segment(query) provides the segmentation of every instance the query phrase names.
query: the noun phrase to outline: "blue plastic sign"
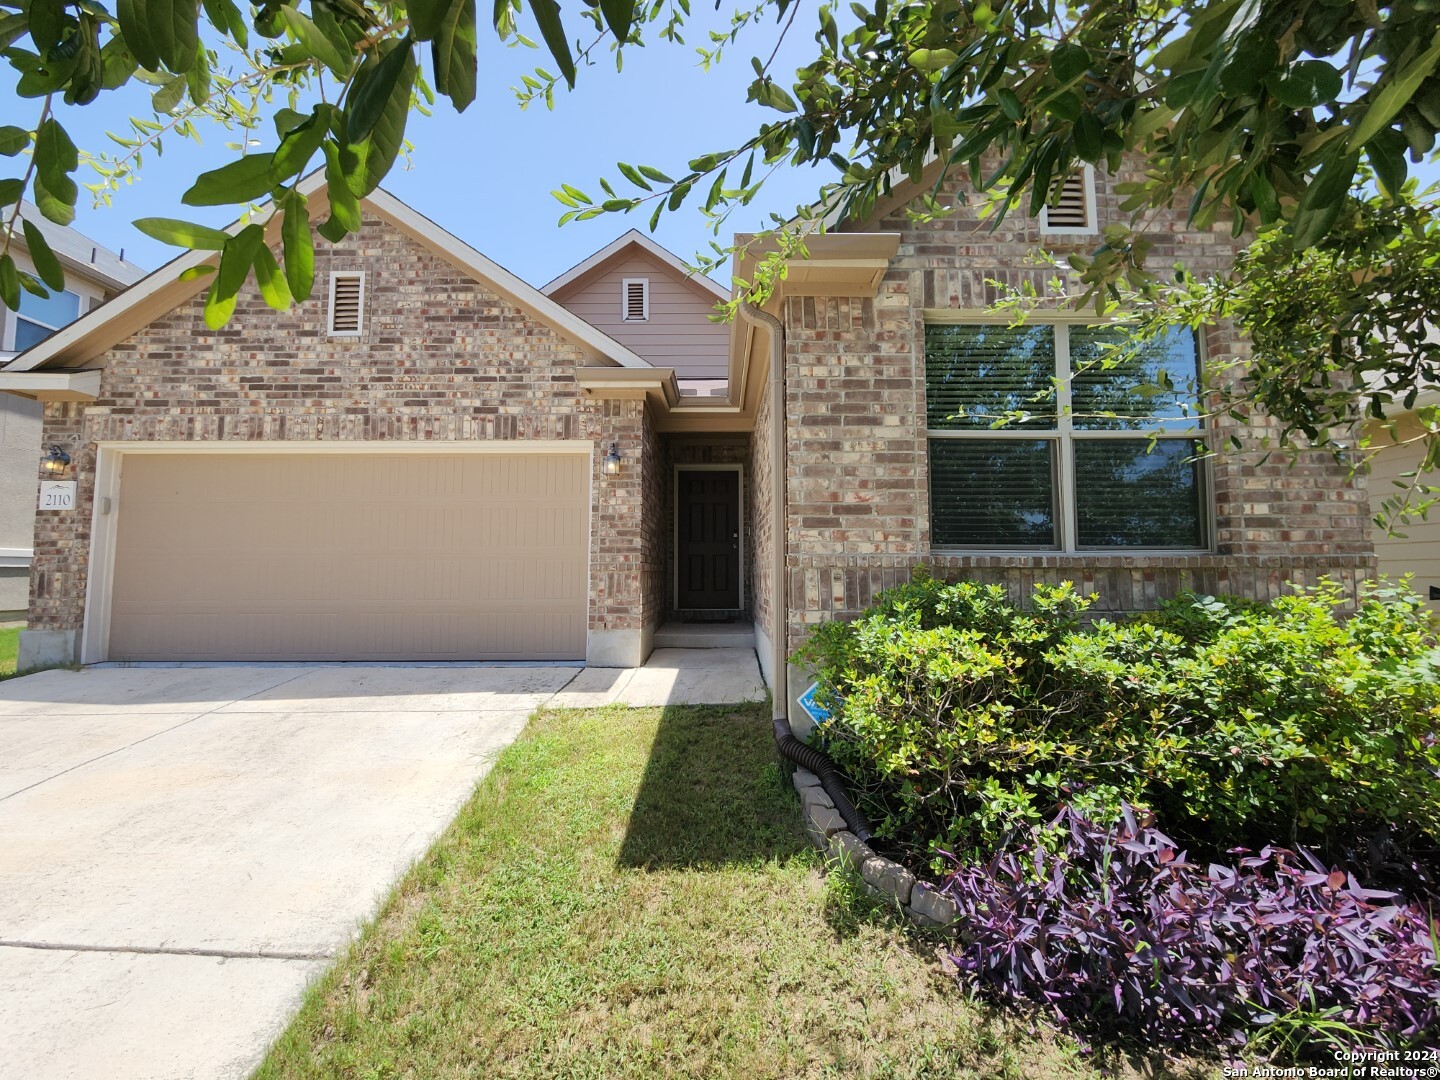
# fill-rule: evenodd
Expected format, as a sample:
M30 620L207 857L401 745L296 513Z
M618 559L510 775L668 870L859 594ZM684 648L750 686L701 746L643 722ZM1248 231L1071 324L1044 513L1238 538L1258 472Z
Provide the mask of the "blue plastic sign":
M817 702L816 694L822 685L817 681L808 688L798 699L798 703L817 726L830 718L831 713Z

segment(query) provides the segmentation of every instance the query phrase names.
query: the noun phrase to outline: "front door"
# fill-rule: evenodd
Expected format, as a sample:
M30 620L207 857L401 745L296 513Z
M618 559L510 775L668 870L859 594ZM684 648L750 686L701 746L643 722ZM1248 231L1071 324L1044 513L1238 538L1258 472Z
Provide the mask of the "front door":
M740 499L738 471L681 470L678 475L677 595L676 607L680 609L737 609L741 606L740 589Z

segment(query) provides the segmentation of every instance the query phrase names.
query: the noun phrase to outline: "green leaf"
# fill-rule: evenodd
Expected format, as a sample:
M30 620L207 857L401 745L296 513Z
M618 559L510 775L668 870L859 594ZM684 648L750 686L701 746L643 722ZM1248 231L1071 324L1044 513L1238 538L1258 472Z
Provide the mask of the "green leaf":
M178 280L182 282L191 281L215 272L215 267L208 263L205 263L184 269L178 276Z
M337 144L327 140L322 146L327 161L325 171L330 207L330 216L321 227L321 234L334 243L348 234L360 230L361 217L358 199L350 187Z
M390 103L392 97L403 96L407 110L413 83L413 42L408 33L398 44L379 55L368 57L357 74L347 105L347 136L350 142L359 143L368 136ZM401 78L408 66L412 77L408 83Z
M1347 145L1352 149L1360 148L1391 123L1440 63L1440 32L1437 32L1429 48L1378 88L1361 120L1352 130Z
M139 219L133 222L134 226L144 234L164 243L193 250L221 250L230 239L230 234L210 227L176 219L153 217Z
M948 49L918 49L911 52L908 57L909 63L918 70L928 73L944 70L958 59L957 54Z
M771 79L767 77L755 81L750 87L749 98L764 106L772 108L783 113L798 112L798 106L790 94Z
M34 191L36 204L47 219L68 226L74 219L74 209L79 189L70 175L78 166L78 153L67 131L51 116L40 127L37 134L33 160L35 165Z
M117 0L117 17L122 35L129 52L134 56L139 66L150 72L157 71L161 66L159 53L150 29L150 18L147 8L147 0Z
M1088 51L1082 46L1069 41L1058 46L1051 55L1050 68L1057 81L1063 85L1067 85L1087 73L1091 65L1091 58Z
M202 173L181 199L184 204L194 206L223 205L252 201L267 195L274 185L270 177L275 153L268 152L247 155L218 169Z
M404 142L404 134L410 113L410 91L415 82L417 67L412 49L391 41L382 43L379 48L390 52L384 57L388 61L391 55L400 54L404 61L397 85L366 139L360 143L349 146L342 158L350 188L358 196L367 195L379 185L391 168Z
M568 87L574 88L576 72L569 44L564 30L560 7L557 0L531 0L531 7L543 39L559 67Z
M651 166L641 165L638 169L644 176L653 181L665 184L670 184L674 182L671 178L659 170Z
M329 128L335 107L323 103L316 106L310 118L289 130L282 139L274 155L271 166L270 179L274 184L278 184L302 172L321 145Z
M49 288L57 291L64 289L65 277L63 269L39 227L34 222L22 218L23 233L30 258L39 276Z
M1273 73L1266 81L1267 88L1277 101L1291 109L1311 108L1331 102L1339 96L1343 87L1341 74L1332 66L1323 60L1306 60L1295 64L1282 77Z
M338 79L348 78L355 57L344 54L318 27L313 21L293 7L283 6L278 9L286 27L308 53L327 67Z
M622 43L627 40L634 17L635 0L598 0L605 23L610 29L616 41Z
M0 302L6 307L13 310L19 307L20 299L20 278L14 259L8 252L0 256Z
M243 15L231 0L201 0L209 22L221 33L228 33L243 50L248 44L248 28Z
M1254 93L1279 61L1279 47L1274 35L1267 30L1253 29L1241 33L1236 39L1231 53L1219 70L1216 85L1226 95L1240 96Z
M435 23L431 37L431 51L437 91L449 98L457 111L463 111L475 98L477 64L475 14L475 0L431 0L435 6Z
M1408 172L1406 158L1407 140L1403 134L1392 129L1386 129L1377 134L1365 147L1367 157L1375 173L1377 181L1383 193L1393 202L1400 196Z
M24 185L22 180L13 178L0 179L0 206L9 206L18 202L24 194Z
M264 229L260 224L254 223L246 226L233 236L229 237L221 253L217 282L222 294L234 295L239 291L248 275L258 249L264 246Z
M1083 113L1073 128L1076 151L1083 160L1092 164L1098 162L1104 153L1103 142L1104 129L1094 113L1088 111Z
M174 73L185 73L194 63L198 44L199 0L145 0L145 8L151 39L161 61Z
M254 270L257 285L268 306L277 311L287 311L293 306L294 302L286 277L282 273L270 249L262 243L256 252L254 263Z
M624 163L617 163L617 167L622 174L628 180L633 184L647 191L653 190L650 185L644 178L638 169L632 166Z
M1002 111L1007 118L1013 122L1019 122L1023 117L1024 113L1023 106L1017 94L1012 90L1006 87L1002 87L996 90L996 96Z
M186 76L174 76L160 89L152 97L152 106L155 112L162 114L169 114L178 106L184 96L187 84Z
M12 125L0 126L0 155L7 156L14 156L24 150L29 144L29 132L23 128Z
M1358 157L1352 154L1332 157L1323 164L1303 194L1292 221L1293 242L1299 250L1312 247L1325 237L1337 219L1343 207L1358 165Z
M224 326L232 316L236 305L237 293L223 295L219 288L219 278L218 273L208 293L204 309L204 321L210 329L217 330Z
M307 300L312 292L314 280L314 256L313 239L311 235L306 198L298 192L290 192L283 202L282 237L286 277L292 296L301 302Z

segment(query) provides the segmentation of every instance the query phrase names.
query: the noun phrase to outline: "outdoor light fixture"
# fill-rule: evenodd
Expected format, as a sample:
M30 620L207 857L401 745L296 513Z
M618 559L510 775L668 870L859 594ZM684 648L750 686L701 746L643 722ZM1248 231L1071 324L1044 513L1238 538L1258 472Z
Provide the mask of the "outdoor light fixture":
M616 475L620 474L622 461L618 449L618 444L613 441L608 453L604 459L604 470L607 475Z
M47 473L53 475L62 475L71 462L71 456L56 444L51 444L48 449L48 453L42 461L42 466Z

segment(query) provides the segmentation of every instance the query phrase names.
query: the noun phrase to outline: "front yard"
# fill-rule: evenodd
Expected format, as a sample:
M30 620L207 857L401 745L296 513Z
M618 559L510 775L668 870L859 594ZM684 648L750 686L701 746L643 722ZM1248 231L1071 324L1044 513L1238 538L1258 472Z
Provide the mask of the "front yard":
M774 757L763 706L543 712L508 750L428 856L409 874L355 947L314 987L258 1076L882 1076L1087 1077L1096 1071L1070 1040L1031 1033L1017 1017L969 1002L942 972L934 946L896 927L838 878L826 878L800 830L798 803Z
M15 673L20 627L9 628L0 628L0 678Z

